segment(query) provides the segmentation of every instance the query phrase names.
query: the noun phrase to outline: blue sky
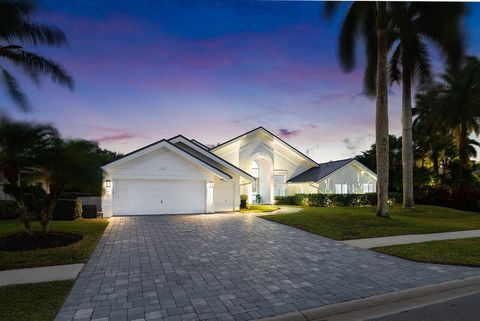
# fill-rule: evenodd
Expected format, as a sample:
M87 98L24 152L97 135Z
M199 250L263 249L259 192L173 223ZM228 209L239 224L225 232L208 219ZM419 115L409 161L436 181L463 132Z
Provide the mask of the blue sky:
M341 73L336 55L338 32L341 14L331 21L325 21L321 14L322 3L293 1L167 1L149 0L127 1L71 1L43 0L44 5L35 19L56 25L66 32L70 45L59 49L39 48L35 50L59 61L74 77L76 86L73 92L45 81L39 89L26 80L22 82L35 110L27 114L17 112L10 101L0 97L1 108L15 118L54 122L66 137L79 137L98 140L100 145L116 151L127 152L157 140L181 133L207 144L218 143L258 126L264 126L318 161L350 157L369 147L374 142L374 101L362 95L362 64L351 74ZM480 54L480 4L472 3L465 24L469 54ZM400 98L393 86L390 97L390 131L398 136L400 125ZM441 69L442 61L435 59L434 64Z

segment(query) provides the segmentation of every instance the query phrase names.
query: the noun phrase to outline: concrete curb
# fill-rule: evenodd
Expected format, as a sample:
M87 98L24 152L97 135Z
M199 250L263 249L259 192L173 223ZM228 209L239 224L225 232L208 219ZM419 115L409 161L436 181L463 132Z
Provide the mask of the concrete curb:
M362 299L343 302L325 306L303 310L266 318L258 319L258 321L361 321L401 312L477 293L480 293L480 276L476 276L442 283L409 289L381 295L374 296Z
M480 237L480 230L471 230L459 231L436 233L420 234L416 234L393 236L370 238L341 241L347 244L365 249L377 247L407 244L428 242L431 241L435 241L457 239L467 238Z
M35 283L75 279L85 264L81 263L79 264L74 264L50 266L33 268L20 269L0 271L0 286L20 284Z

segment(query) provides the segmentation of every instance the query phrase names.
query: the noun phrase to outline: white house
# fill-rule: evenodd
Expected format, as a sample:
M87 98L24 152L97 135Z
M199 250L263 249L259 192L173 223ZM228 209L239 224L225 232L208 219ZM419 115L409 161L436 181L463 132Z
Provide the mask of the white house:
M240 195L247 195L250 203L259 202L265 204L274 204L274 196L289 196L298 193L361 193L376 192L376 174L354 159L349 159L319 164L264 128L259 127L210 149L199 142L179 135L167 140L161 140L130 153L118 160L104 166L104 191L102 197L102 209L105 217L116 215L130 215L204 213L235 211L239 209Z

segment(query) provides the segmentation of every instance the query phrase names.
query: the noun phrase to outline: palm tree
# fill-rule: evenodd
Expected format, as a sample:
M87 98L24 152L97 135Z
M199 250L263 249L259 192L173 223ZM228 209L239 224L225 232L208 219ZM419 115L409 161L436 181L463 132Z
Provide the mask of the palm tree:
M37 7L33 1L25 0L0 0L0 56L4 62L8 62L18 68L36 84L40 84L40 77L50 76L53 81L68 88L73 89L73 79L63 67L51 59L43 57L39 55L24 49L24 46L31 46L44 45L57 47L67 45L67 40L65 35L60 29L44 24L38 24L30 21L30 16L36 11ZM4 65L0 65L0 78L7 91L9 96L22 111L27 111L31 109L29 102L25 94L21 89L19 83L15 77Z
M50 147L53 141L58 135L56 129L49 125L12 121L6 117L0 118L0 165L5 178L9 182L4 187L5 193L10 195L14 198L18 205L17 213L24 225L28 233L31 234L31 227L27 211L24 205L23 193L20 184L19 179L21 170L27 167L32 167L36 165L36 159L40 152Z
M389 217L388 200L389 170L388 100L388 55L390 16L390 4L386 2L369 2L354 1L349 6L341 28L339 43L339 53L340 61L344 71L349 72L355 68L355 52L357 39L363 39L365 43L366 55L366 64L364 78L364 86L366 93L376 96L376 147L377 185L377 216ZM338 6L338 2L326 2L325 14L330 17Z
M59 138L52 147L44 150L40 159L41 166L46 171L49 178L49 192L45 198L44 204L41 213L42 228L44 233L49 233L49 225L56 202L66 187L73 186L77 187L90 186L94 184L101 184L101 179L102 175L100 159L97 155L98 149L98 145L94 142L83 140L70 140L64 141Z
M411 92L415 81L420 88L429 84L431 80L431 68L427 40L441 49L441 53L446 57L451 68L459 63L463 53L463 38L461 22L465 12L465 5L461 3L433 3L411 2L392 2L391 7L391 27L389 40L393 48L390 64L390 72L391 82L402 82L402 159L403 181L403 207L408 208L414 207L413 184L413 164L414 160L413 151Z
M480 60L475 57L468 57L458 70L451 69L443 75L441 83L434 86L423 93L417 99L417 105L416 109L419 113L418 121L429 126L436 129L439 133L452 135L457 146L460 163L460 179L463 180L464 176L468 171L469 161L472 151L472 142L469 136L473 133L480 134Z

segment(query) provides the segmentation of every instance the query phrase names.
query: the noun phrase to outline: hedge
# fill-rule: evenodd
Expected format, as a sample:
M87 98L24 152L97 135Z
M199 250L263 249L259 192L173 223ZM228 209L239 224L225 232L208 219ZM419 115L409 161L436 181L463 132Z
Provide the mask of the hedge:
M59 199L56 203L53 213L52 218L54 220L74 220L82 216L82 201L78 200L63 199Z
M415 199L416 203L430 205L434 205L447 207L470 211L480 211L480 192L469 188L455 188L451 189L446 187L426 187L415 192Z
M341 207L350 206L363 206L376 205L377 197L376 193L370 193L366 194L297 194L294 196L276 197L276 204L285 205L298 205L310 207L330 207L343 206ZM401 203L401 194L395 193L391 193L389 196L389 203L394 204Z
M0 200L0 219L11 219L16 217L17 204L16 201L12 200Z

